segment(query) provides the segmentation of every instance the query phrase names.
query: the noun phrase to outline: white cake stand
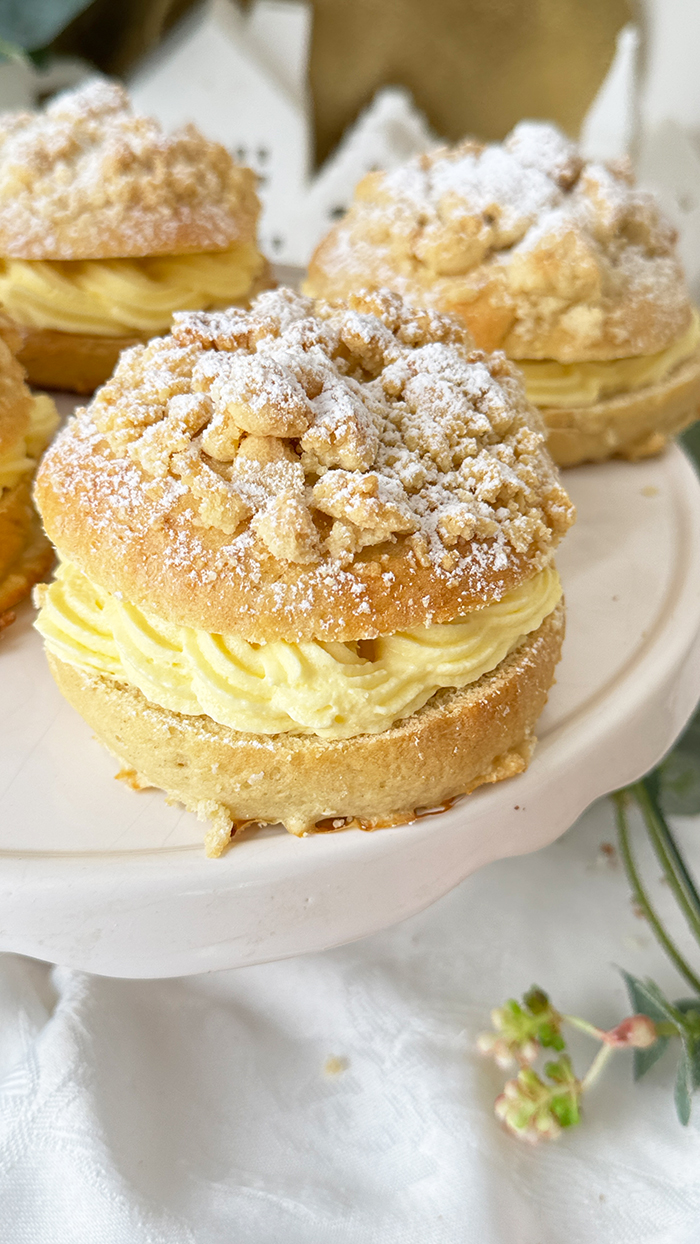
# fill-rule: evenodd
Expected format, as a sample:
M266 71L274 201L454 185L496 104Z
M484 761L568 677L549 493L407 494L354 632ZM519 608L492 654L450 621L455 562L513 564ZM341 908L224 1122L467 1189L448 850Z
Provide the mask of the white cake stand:
M635 465L612 463L570 471L565 478L580 514L558 557L568 604L568 632L557 682L539 726L540 743L529 770L518 778L480 790L445 813L405 826L368 833L354 830L299 839L272 828L243 839L219 861L205 859L201 846L202 828L190 814L167 806L160 792L133 793L112 779L116 766L74 711L62 701L48 673L29 606L0 644L0 948L107 975L157 977L234 967L314 951L364 936L421 910L486 862L543 847L564 831L593 799L635 779L660 759L679 733L700 696L700 484L680 449L672 448L663 458Z

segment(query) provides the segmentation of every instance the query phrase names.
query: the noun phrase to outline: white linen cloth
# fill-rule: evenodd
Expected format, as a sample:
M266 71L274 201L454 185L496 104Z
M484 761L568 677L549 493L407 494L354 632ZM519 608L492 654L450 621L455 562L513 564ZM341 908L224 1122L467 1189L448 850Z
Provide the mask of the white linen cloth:
M675 997L687 994L632 907L624 875L599 848L614 835L609 801L600 801L564 838L539 854L492 864L415 919L359 943L304 958L195 978L135 982L92 977L10 955L0 956L0 1240L8 1244L509 1244L696 1244L700 1227L700 1129L677 1124L672 1105L673 1061L668 1053L639 1086L633 1086L629 1053L619 1053L585 1104L585 1122L553 1144L529 1148L500 1131L491 1108L506 1076L474 1051L475 1037L489 1024L489 1009L537 982L550 992L556 1005L610 1027L630 1011L614 962L655 979ZM686 822L681 839L692 863L700 863L694 822ZM598 1046L582 1037L575 1049L580 1073ZM669 902L652 861L648 873L655 902Z

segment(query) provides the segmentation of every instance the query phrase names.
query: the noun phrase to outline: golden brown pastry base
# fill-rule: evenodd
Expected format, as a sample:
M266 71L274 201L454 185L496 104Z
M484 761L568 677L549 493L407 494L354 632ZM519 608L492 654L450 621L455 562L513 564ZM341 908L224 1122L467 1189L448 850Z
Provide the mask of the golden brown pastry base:
M359 736L339 741L287 735L267 736L236 732L205 717L189 717L152 705L136 688L78 670L49 654L50 667L60 689L112 753L128 766L125 776L133 786L155 785L214 825L205 840L208 855L219 855L229 843L233 826L254 822L284 825L297 835L319 828L333 828L332 819L351 820L366 829L412 821L420 808L436 807L481 785L514 775L526 769L534 744L533 727L546 701L564 636L564 609L562 604L493 671L462 691L441 691L414 715L381 734Z
M31 490L32 478L28 476L0 495L0 630L4 629L14 618L13 607L28 595L34 584L46 576L53 564L54 550L43 531L40 520L31 502Z
M545 408L541 410L548 432L548 446L558 466L565 467L617 457L636 460L660 453L674 436L700 415L700 349L665 381L634 392L613 397L592 406L568 409L560 408Z
M26 369L29 385L41 388L64 390L81 394L90 394L109 378L118 360L120 352L144 340L138 335L114 337L61 332L57 330L22 327L24 343L17 356Z
M114 337L99 335L71 333L48 329L40 329L22 325L14 325L22 336L23 344L16 356L26 370L28 383L34 387L61 390L89 395L110 377L123 350L150 339L148 334L137 334ZM254 283L245 299L235 300L233 305L248 306L251 299L263 290L275 286L270 267L268 263Z

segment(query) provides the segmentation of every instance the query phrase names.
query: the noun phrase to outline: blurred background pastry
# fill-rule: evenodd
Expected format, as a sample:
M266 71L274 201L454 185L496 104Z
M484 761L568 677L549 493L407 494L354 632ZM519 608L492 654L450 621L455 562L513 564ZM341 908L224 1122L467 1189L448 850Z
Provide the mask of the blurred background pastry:
M552 125L521 121L501 145L470 141L420 156L390 174L370 173L359 183L351 209L317 248L309 268L306 290L315 297L344 297L361 285L391 287L413 302L457 315L485 350L502 349L523 368L528 396L543 412L555 461L567 466L617 455L636 459L660 451L672 435L696 419L700 402L700 320L692 307L675 247L675 234L650 193L636 189L628 162L602 164L584 160L577 147Z
M12 325L0 315L0 631L14 619L13 609L30 591L33 585L49 571L54 557L53 549L45 535L31 499L31 489L38 460L58 425L58 415L52 399L44 394L32 395L24 381L24 372L11 350L20 344Z
M100 80L58 97L41 113L7 113L0 117L0 302L24 339L19 355L32 384L87 393L108 377L122 348L167 330L174 310L243 304L270 282L268 265L256 246L256 224L259 208L253 171L237 165L222 145L207 140L191 125L169 136L151 119L132 115L126 93L116 84Z
M526 401L519 373L505 358L472 350L468 333L450 318L408 307L390 293L353 297L348 307L318 306L285 288L260 295L250 310L177 315L172 335L125 352L110 382L67 425L44 460L36 488L39 508L62 561L54 584L39 593L39 627L57 684L138 782L154 783L213 823L207 849L216 855L229 841L232 824L280 821L295 834L356 821L368 828L410 820L418 810L525 769L534 743L534 726L552 682L563 636L562 590L551 559L574 515L546 447L540 417Z

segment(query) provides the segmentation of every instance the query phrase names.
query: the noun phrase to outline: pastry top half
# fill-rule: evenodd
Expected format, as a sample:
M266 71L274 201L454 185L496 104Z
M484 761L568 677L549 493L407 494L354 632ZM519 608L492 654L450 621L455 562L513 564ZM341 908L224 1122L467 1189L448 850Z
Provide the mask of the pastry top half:
M453 319L407 306L387 292L353 296L346 307L318 303L283 289L260 294L250 310L178 314L171 334L124 352L111 380L73 417L49 451L39 472L36 495L47 531L62 555L102 588L175 623L261 642L276 639L356 640L439 622L492 604L550 564L556 544L573 520L573 509L547 451L540 415L526 402L521 378L505 357L473 350L467 334Z
M168 136L154 119L133 115L125 92L117 84L100 80L56 98L45 111L0 114L0 255L29 261L48 261L129 258L226 250L236 243L254 241L259 205L255 191L255 174L237 165L222 145L209 141L191 124Z
M550 359L565 363L656 354L673 344L691 325L692 310L675 246L676 236L652 195L635 187L628 162L604 165L585 160L576 146L550 124L522 121L500 145L468 141L418 157L391 173L370 173L359 183L350 209L319 246L310 264L307 291L316 297L339 298L358 287L389 286L415 302L457 313L483 349L503 348L514 359Z

